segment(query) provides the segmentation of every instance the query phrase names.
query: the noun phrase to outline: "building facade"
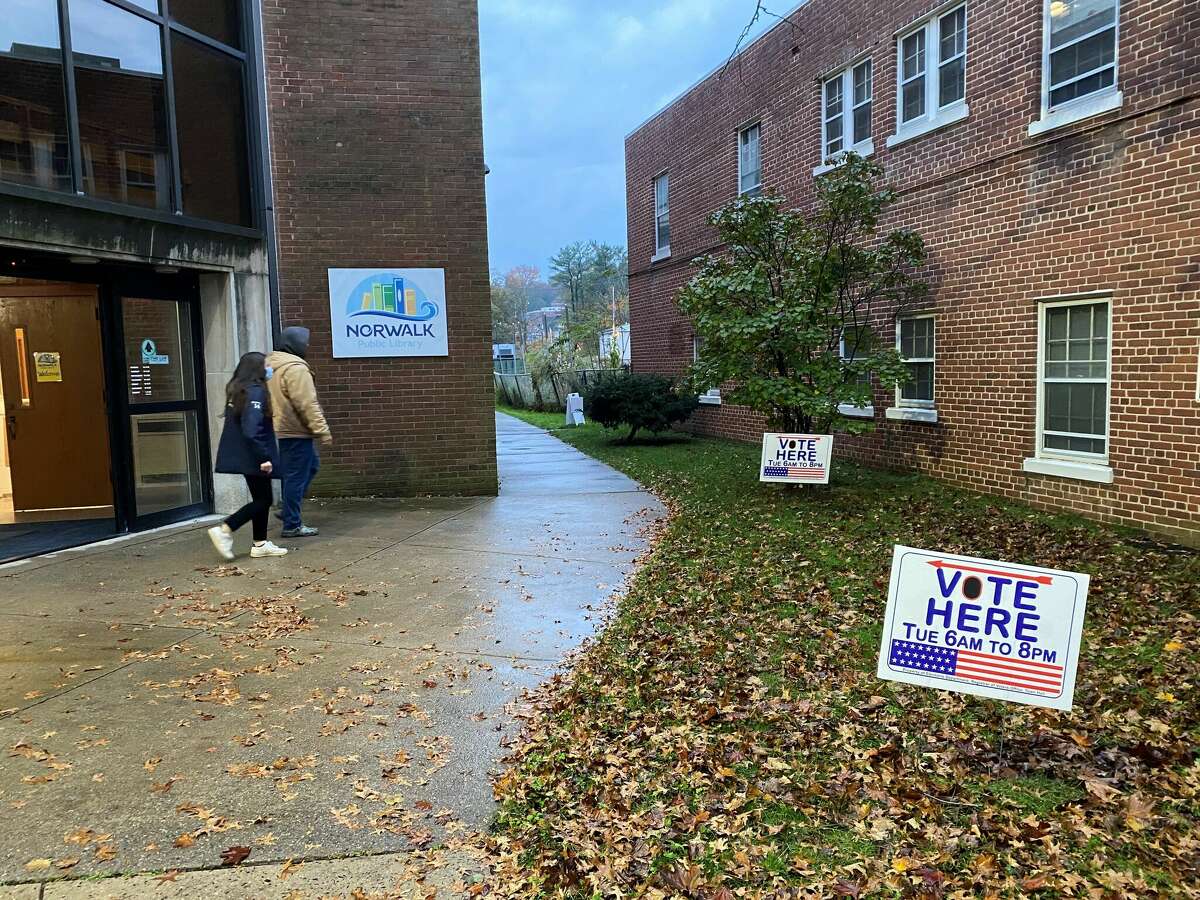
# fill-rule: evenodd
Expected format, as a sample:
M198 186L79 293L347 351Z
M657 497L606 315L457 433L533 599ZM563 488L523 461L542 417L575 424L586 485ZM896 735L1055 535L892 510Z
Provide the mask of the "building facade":
M11 0L0 23L0 268L0 560L229 509L243 500L243 485L210 472L227 379L244 351L269 351L282 326L302 323L313 331L310 359L335 437L314 491L328 495L489 494L496 490L478 34L475 0L413 5L350 0ZM345 297L331 297L332 271L374 273L393 284L404 273L429 273L438 317L407 316L443 330L437 352L378 341L365 352L333 352ZM374 318L376 336L419 327ZM383 313L354 308L347 316Z
M634 131L626 142L633 369L680 373L697 353L693 331L673 299L695 271L694 257L721 249L707 216L744 193L765 189L801 209L813 204L815 180L850 149L879 163L900 195L883 227L917 229L927 243L928 306L873 322L876 340L897 344L914 378L899 392L876 390L873 406L843 413L875 420L872 434L837 440L841 457L920 471L979 490L1154 531L1187 543L1200 543L1200 183L1200 7L1196 0L1043 0L869 3L864 0L808 0L744 51ZM757 441L764 423L747 410L726 404L714 389L691 426L703 432Z

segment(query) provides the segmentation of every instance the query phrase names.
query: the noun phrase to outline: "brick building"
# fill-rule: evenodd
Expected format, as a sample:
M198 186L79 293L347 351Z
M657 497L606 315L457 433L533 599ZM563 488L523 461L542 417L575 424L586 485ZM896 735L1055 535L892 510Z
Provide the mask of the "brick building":
M1194 545L1200 543L1200 141L1200 13L1197 0L1043 0L869 3L864 0L811 0L633 132L626 142L633 368L678 373L694 358L693 330L672 302L699 254L720 249L706 217L744 192L764 188L802 209L813 202L815 178L850 148L877 161L901 196L884 227L913 227L927 240L930 298L926 309L872 323L878 340L898 342L915 381L899 392L876 390L873 407L843 412L875 419L874 433L838 441L841 456L921 471L980 490L1145 528ZM697 431L757 441L764 424L748 411L722 403L714 390L692 423Z
M343 0L11 0L0 26L0 415L0 561L229 509L244 498L240 480L210 472L226 382L242 352L269 349L282 326L301 323L312 329L310 359L335 436L314 491L325 495L489 494L496 490L478 20L475 0L417 4ZM377 290L391 299L387 307L360 301Z

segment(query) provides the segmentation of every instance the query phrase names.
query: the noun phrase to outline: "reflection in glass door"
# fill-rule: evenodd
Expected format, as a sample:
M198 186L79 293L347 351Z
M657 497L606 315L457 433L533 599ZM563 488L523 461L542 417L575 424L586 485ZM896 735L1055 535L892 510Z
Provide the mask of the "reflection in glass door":
M181 515L205 504L206 466L203 462L200 401L198 394L192 305L186 302L124 296L120 301L125 360L126 394L129 416L134 516L144 526L146 517Z

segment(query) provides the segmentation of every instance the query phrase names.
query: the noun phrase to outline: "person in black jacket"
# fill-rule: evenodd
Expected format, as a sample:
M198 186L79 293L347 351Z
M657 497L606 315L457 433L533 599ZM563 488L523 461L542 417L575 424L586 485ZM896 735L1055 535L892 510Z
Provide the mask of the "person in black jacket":
M272 480L280 477L279 453L272 420L271 402L266 383L270 376L263 353L251 352L242 357L226 390L225 421L217 453L216 473L244 475L252 500L207 533L219 555L226 560L234 560L234 533L248 521L253 523L253 545L249 554L254 558L285 556L289 552L267 540L269 513L273 498Z

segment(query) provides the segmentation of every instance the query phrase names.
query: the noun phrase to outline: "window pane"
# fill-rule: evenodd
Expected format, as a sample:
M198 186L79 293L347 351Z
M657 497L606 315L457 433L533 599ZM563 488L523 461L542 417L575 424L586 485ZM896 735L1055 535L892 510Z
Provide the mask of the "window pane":
M855 108L853 116L854 127L853 142L857 144L867 140L871 135L871 111L872 105L870 102Z
M197 421L194 410L164 413L131 415L130 420L134 465L134 480L137 514L141 516L200 503L203 499Z
M965 58L961 57L942 66L939 71L939 104L943 107L963 99L965 95Z
M129 0L134 4L156 14L160 12L158 0Z
M1052 85L1058 85L1099 68L1112 64L1115 59L1115 29L1109 29L1051 54L1050 61L1051 67L1050 80Z
M907 80L925 72L925 33L922 29L903 39L902 47L903 67L903 79Z
M1078 98L1107 89L1115 83L1115 69L1111 67L1104 70L1073 82L1061 88L1052 90L1050 94L1050 105L1054 107Z
M940 60L945 61L965 52L966 44L966 7L962 7L941 18L939 23L940 41Z
M843 130L844 126L842 116L837 116L827 122L826 129L826 133L828 138L826 146L826 156L832 156L840 152L843 148Z
M855 67L853 74L854 80L854 103L858 105L870 100L872 96L872 64L869 60Z
M133 404L186 401L195 399L192 338L187 308L176 302L148 299L122 298L122 307L127 375L128 401Z
M4 12L0 17L0 180L58 191L71 191L71 182L66 119L63 71L55 0L7 0Z
M825 89L825 114L827 118L840 114L842 101L843 89L843 80L841 76L826 82Z
M1116 23L1117 0L1057 0L1050 4L1050 44L1052 51L1085 35Z
M238 60L178 34L172 34L172 53L184 212L190 216L248 226L253 222L243 86L243 64Z
M905 400L915 400L932 402L934 398L933 387L934 365L930 363L912 363L908 365L913 380L903 385L901 391L901 398Z
M903 120L908 121L923 116L925 112L925 80L923 76L904 85L903 90Z
M75 62L85 192L98 198L166 210L170 208L170 172L160 34L159 26L99 0L70 0L71 30Z
M240 4L235 0L171 0L170 7L171 18L192 29L222 42L240 49L242 44L239 11Z

